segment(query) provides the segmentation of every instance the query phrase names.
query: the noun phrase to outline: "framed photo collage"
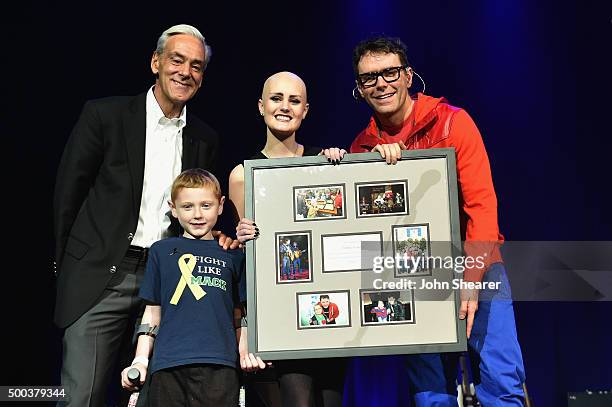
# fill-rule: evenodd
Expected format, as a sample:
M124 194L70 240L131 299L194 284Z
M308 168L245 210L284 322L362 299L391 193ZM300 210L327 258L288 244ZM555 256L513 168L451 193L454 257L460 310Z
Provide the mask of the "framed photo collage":
M278 359L422 352L431 349L463 349L459 324L456 320L456 297L451 291L442 301L420 301L414 290L399 284L381 287L382 282L432 277L434 271L427 263L406 261L375 271L376 261L385 257L413 259L432 255L432 233L440 240L452 240L457 227L456 186L448 181L454 176L454 150L428 150L415 155L410 152L395 166L386 165L377 154L348 154L339 166L331 166L321 157L245 161L246 216L255 220L260 228L261 237L247 244L247 289L249 321L249 348L268 360ZM441 314L447 323L443 328L432 321L431 313L439 324ZM437 204L431 206L425 196ZM408 334L412 338L397 340ZM442 278L452 279L452 273Z

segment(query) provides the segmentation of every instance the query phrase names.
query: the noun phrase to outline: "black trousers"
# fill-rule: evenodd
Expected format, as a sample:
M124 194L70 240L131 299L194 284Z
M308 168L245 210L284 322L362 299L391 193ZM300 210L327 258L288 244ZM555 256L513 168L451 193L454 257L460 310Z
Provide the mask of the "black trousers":
M176 367L157 371L152 376L148 396L148 407L237 407L239 396L239 381L237 369L228 366L208 364L196 364Z
M101 296L91 308L65 330L63 341L63 361L61 373L61 380L66 389L68 401L58 403L62 406L79 407L93 406L100 407L126 405L129 394L120 390L120 371L131 363L134 353L134 332L142 314L143 306L142 302L137 296L144 272L145 258L135 258L126 256L119 265L118 269Z

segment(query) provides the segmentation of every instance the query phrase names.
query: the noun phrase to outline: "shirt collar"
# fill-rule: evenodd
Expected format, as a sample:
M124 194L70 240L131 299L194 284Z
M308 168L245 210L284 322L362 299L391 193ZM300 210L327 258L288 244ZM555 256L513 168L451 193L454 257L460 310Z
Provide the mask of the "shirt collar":
M182 129L186 124L186 106L184 106L179 117L170 119L166 118L153 93L154 86L152 86L147 93L146 98L146 102L147 126L167 125L169 123L175 123L178 128Z

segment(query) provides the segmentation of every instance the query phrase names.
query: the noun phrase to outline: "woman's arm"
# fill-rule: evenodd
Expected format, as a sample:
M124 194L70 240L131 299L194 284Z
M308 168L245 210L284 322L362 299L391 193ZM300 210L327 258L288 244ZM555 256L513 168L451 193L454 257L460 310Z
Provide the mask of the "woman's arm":
M236 230L237 232L237 238L240 243L245 243L246 241L254 239L259 236L259 230L253 221L244 217L244 167L240 164L232 170L229 179L229 197L236 209L239 218L235 220L237 224Z
M238 164L231 172L229 178L229 198L237 210L238 218L236 222L244 217L244 168L242 164Z

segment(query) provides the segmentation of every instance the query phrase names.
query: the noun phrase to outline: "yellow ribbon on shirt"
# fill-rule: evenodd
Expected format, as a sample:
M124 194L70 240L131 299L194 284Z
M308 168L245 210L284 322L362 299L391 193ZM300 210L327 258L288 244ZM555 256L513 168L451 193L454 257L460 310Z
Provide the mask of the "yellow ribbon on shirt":
M169 303L176 306L186 286L189 287L195 298L198 300L205 296L206 292L198 285L191 285L192 273L196 265L196 259L194 255L190 254L184 254L179 258L178 263L181 274L181 278L180 278L170 302Z

